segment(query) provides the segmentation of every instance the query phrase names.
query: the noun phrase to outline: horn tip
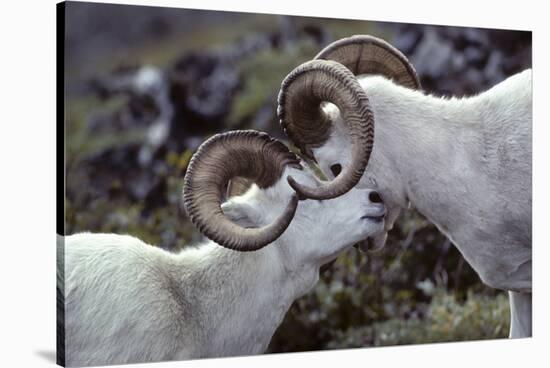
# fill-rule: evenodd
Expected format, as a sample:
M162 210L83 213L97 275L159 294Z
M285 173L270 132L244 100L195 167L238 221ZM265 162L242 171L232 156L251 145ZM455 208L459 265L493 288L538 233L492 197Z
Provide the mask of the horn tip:
M291 201L298 200L303 200L307 199L302 190L301 186L293 177L289 175L288 177L287 175L287 181L288 183L295 192L292 196Z

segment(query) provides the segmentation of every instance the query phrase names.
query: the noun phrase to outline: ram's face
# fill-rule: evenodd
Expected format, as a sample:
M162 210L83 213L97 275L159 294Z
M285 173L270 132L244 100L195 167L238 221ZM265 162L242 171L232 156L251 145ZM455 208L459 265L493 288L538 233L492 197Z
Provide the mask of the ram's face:
M289 236L303 239L300 246L310 252L310 256L327 261L333 258L340 252L348 247L369 237L373 237L380 234L384 231L386 208L380 196L375 190L355 188L336 198L324 200L305 199L299 202L296 214L289 228ZM301 171L290 169L289 173L295 179L312 186L320 186L321 182L308 168ZM282 197L289 195L292 190L287 183L281 182L279 190ZM285 198L275 201L279 203L285 203Z
M350 148L351 142L349 136L345 131L345 126L338 115L333 115L333 129L331 135L323 145L312 149L314 157L324 175L330 180L336 179L351 160ZM386 207L385 230L384 232L375 236L370 235L364 238L361 244L361 250L377 250L384 246L387 236L387 231L391 230L396 219L400 212L401 208L397 200L392 196L392 192L384 187L379 187L375 178L375 174L371 169L376 160L371 158L371 162L356 185L354 189L363 190L374 190L378 192Z
M335 106L331 104L324 109L331 118L332 124L332 128L330 136L322 145L312 148L312 152L317 163L322 172L328 179L333 180L341 173L343 168L349 165L351 158L351 140L339 115Z

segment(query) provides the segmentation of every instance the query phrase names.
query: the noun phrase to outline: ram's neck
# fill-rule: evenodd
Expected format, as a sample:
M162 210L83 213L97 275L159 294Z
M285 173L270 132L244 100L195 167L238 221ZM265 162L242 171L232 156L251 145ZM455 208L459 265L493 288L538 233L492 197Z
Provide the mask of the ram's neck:
M191 303L200 306L196 317L200 320L204 333L199 339L203 341L203 350L198 355L211 357L218 356L256 354L265 351L276 329L280 324L293 301L312 287L316 280L304 280L318 274L318 269L310 265L288 268L281 244L273 243L258 251L242 253L225 249L213 243L209 243L196 249L190 250L181 255L182 267L188 269L193 275L182 275L183 281L184 295L194 295L195 300Z
M386 81L374 80L378 84L367 89L373 107L376 124L375 131L375 145L369 171L376 180L378 187L390 189L392 200L405 208L409 202L451 237L454 230L450 227L460 224L460 219L467 214L470 200L475 201L475 192L485 185L481 160L484 137L480 116L479 106L476 102L476 98L458 99L444 99L426 95L395 86Z
M457 99L440 98L397 87L385 80L375 79L376 86L365 86L372 103L376 122L373 158L369 167L380 187L389 188L401 206L406 206L408 201L433 222L460 247L468 247L464 242L472 239L472 233L479 233L479 239L484 238L489 228L493 234L507 233L506 228L517 227L517 239L497 239L492 242L530 242L531 164L531 74L529 70L510 78L482 94L471 98Z
M382 86L371 86L369 97L373 106L376 124L374 150L366 175L376 178L380 189L388 190L402 208L409 202L449 237L485 282L494 287L516 290L530 290L531 234L531 140L531 72L528 70L509 78L486 92L475 97L458 100L437 98L394 86L387 81Z

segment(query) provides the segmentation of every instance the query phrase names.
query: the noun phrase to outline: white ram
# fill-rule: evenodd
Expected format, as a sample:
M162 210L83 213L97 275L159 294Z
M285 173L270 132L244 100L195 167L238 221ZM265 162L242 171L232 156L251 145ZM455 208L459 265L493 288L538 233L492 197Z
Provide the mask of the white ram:
M70 365L99 365L255 354L264 352L273 334L294 300L310 290L318 280L320 266L332 260L341 252L360 240L383 231L385 208L376 192L355 188L342 197L327 201L299 200L286 179L289 174L310 185L320 185L314 174L307 168L281 143L264 134L252 131L239 131L217 135L205 142L193 157L185 177L183 200L191 221L212 240L197 247L187 247L179 253L171 253L127 235L83 233L64 237L60 245L59 286L65 337L65 364ZM256 183L245 194L232 197L222 204L228 182L235 177L245 177Z
M415 71L404 55L384 41L370 36L352 36L329 45L312 61L302 64L286 77L279 95L279 115L283 129L304 154L317 161L322 171L333 180L320 187L310 188L290 179L291 184L303 198L335 198L355 186L374 188L379 191L388 209L385 233L371 239L375 248L381 247L399 212L411 204L438 227L456 246L484 283L492 287L509 291L512 315L510 337L531 336L532 250L531 240L532 106L531 69L511 77L485 92L469 98L445 98L423 94Z

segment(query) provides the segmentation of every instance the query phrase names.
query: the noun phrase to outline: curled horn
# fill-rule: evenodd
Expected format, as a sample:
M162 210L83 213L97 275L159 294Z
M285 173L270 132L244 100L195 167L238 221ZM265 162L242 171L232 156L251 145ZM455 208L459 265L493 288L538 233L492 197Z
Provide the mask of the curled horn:
M405 87L413 89L421 89L421 85L416 71L405 55L397 49L382 39L367 35L357 35L345 38L334 42L323 49L314 59L332 60L336 61L344 65L356 75L365 74L372 74L381 75L393 80L396 83Z
M276 240L287 228L294 216L298 203L297 194L293 195L282 215L271 224L258 228L244 228L234 223L224 216L221 205L228 182L235 177L242 177L252 180L261 188L267 188L275 184L282 176L285 166L289 165L301 169L298 158L283 144L264 133L250 130L246 131L233 131L213 136L201 145L191 160L184 179L183 196L183 204L193 224L206 236L217 243L227 248L239 251L252 251L257 250Z
M291 179L289 182L300 195L307 198L324 199L334 198L347 192L359 181L365 170L373 147L374 131L374 120L367 96L355 76L361 74L380 74L405 87L417 89L421 88L417 74L413 66L401 52L383 40L371 36L359 35L339 40L331 44L321 51L313 61L303 64L290 73L283 82L279 96L278 114L282 128L290 139L309 158L314 159L312 149L323 145L330 136L332 125L331 119L326 116L320 106L323 101L333 102L339 109L342 117L350 132L352 143L352 155L351 162L338 177L331 182L318 188L305 188Z
M342 195L351 189L360 179L368 163L373 144L374 134L374 120L367 95L351 71L338 62L324 60L313 60L300 65L289 74L283 82L278 100L278 115L284 131L303 153L311 157L310 147L323 144L330 132L331 125L330 121L321 108L321 103L327 101L335 104L340 110L342 116L349 129L352 143L352 163L334 180L319 187L311 188L305 187L296 182L293 178L289 178L289 183L301 197L317 199L329 199Z

